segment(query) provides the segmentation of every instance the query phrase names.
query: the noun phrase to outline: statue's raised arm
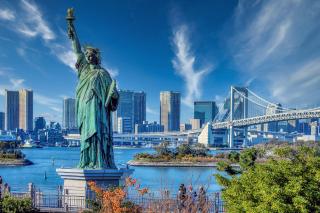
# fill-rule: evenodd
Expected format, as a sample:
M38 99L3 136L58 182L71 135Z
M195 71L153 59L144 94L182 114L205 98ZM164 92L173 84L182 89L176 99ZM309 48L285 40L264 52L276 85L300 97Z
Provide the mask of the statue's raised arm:
M73 24L73 22L75 19L74 15L73 14L74 10L73 8L69 8L67 11L67 15L66 19L68 24L68 35L72 42L73 49L75 53L76 53L78 57L83 53L81 49L80 41L79 41L75 28Z

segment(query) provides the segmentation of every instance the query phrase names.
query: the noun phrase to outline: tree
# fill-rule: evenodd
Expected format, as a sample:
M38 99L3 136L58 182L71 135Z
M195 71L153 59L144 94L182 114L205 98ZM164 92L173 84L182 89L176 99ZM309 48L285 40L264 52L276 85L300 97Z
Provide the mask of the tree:
M254 166L255 162L255 161L257 158L257 149L253 148L248 148L250 149L246 149L241 152L239 160L239 163L242 169L245 170L250 167Z
M170 155L171 153L170 149L169 148L169 142L167 141L162 142L159 146L158 145L155 149L158 155Z
M245 152L241 153L240 158L246 167L240 176L232 175L230 179L220 175L216 175L218 183L224 187L222 195L226 205L227 212L286 212L290 213L299 212L320 212L320 163L319 148L315 147L310 147L302 146L298 148L275 150L276 154L265 162L255 164L253 160L256 152L252 148Z
M239 162L240 158L240 153L235 151L231 151L228 155L228 159L233 163L235 163Z
M178 154L184 156L184 155L188 155L193 154L193 151L190 145L186 143L182 144L177 148L177 150Z

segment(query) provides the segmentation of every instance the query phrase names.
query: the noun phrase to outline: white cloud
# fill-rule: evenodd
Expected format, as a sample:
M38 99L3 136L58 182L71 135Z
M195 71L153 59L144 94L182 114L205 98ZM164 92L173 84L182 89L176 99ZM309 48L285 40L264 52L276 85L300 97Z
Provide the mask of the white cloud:
M320 38L317 36L320 32L320 2L318 1L285 0L281 1L274 0L266 1L242 1L240 0L233 19L233 28L230 34L234 35L230 40L229 46L235 62L238 67L247 77L247 85L257 82L265 82L265 85L259 85L260 88L265 87L270 92L272 100L288 105L295 105L301 103L313 105L312 104L320 104L320 98L315 92L320 90L320 84L315 82L319 80L320 72L320 47Z
M13 87L13 89L17 89L23 87L23 84L25 80L23 79L19 79L11 78L10 81Z
M108 71L112 78L113 76L113 78L119 75L119 70L116 68L111 67L104 63L101 65Z
M15 19L15 15L14 12L8 9L0 9L0 19L11 21L13 21Z
M72 50L70 46L66 45L65 46L55 43L52 43L48 44L48 46L51 50L54 55L64 64L73 70L76 71L75 65L76 63L76 56Z
M173 36L173 40L175 57L172 61L174 68L179 75L184 79L186 88L186 95L182 98L183 103L192 108L194 99L200 98L202 94L201 87L201 83L203 79L208 73L212 71L213 67L210 65L204 66L200 69L195 68L196 57L194 55L191 49L191 45L188 36L188 29L186 25L180 25L174 29Z
M147 106L146 108L146 112L149 114L154 115L158 115L159 113L155 110Z
M24 9L25 18L22 23L18 24L16 29L21 33L29 37L41 36L44 40L48 41L54 39L55 35L53 31L52 31L47 23L42 16L42 14L38 8L36 4L31 3L31 1L23 0L21 0L21 4L23 11Z

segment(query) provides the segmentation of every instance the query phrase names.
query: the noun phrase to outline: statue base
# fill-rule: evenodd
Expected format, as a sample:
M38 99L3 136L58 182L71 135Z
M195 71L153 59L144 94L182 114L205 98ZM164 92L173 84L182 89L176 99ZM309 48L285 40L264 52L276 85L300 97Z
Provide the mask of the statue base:
M64 181L63 192L63 201L62 205L66 208L82 208L84 209L88 207L88 200L91 200L95 198L95 193L91 191L88 185L88 181L93 181L100 187L104 189L111 187L118 186L123 186L125 182L125 178L132 174L134 170L132 169L89 169L67 168L59 168L55 170L61 177Z

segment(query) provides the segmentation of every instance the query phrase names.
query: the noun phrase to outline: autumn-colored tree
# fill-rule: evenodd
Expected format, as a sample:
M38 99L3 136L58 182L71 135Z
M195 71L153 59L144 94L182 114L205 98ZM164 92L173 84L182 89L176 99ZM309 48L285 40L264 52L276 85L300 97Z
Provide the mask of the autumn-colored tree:
M141 188L136 179L134 179L130 177L128 177L125 181L125 186L123 187L114 187L106 189L103 189L96 184L95 182L91 181L88 184L89 188L96 193L97 198L100 203L101 208L100 209L100 213L140 213L141 211L141 207L127 200L126 201L128 188L132 187L133 188L142 196L148 193L148 188Z

